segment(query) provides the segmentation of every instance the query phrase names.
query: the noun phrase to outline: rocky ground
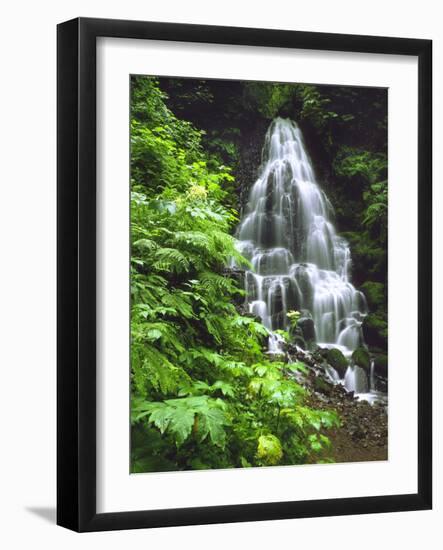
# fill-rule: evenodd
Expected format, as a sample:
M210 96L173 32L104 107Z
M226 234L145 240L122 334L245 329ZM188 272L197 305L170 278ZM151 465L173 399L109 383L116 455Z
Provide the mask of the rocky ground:
M388 459L388 418L386 401L382 399L371 404L354 396L353 392L347 392L341 384L335 384L330 381L325 371L325 364L318 361L314 354L296 351L294 359L302 360L308 367L308 372L304 374L298 374L299 381L311 390L308 404L314 408L333 409L337 411L341 419L341 427L332 431L328 435L332 444L334 462L350 462L379 461Z
M328 435L332 444L334 462L351 462L388 460L387 438L388 434L388 421L386 409L386 405L382 403L376 403L370 404L366 401L360 401L344 390L342 386L335 386L334 391L326 397L317 392L311 396L311 405L316 408L331 408L337 411L340 416L342 424L340 428L330 432Z
M302 311L297 323L289 329L289 343L286 343L283 355L277 355L274 359L289 362L302 361L308 368L307 373L289 374L310 390L309 405L315 408L336 410L341 419L341 427L330 432L328 436L332 444L334 462L359 462L388 460L387 368L385 364L375 361L375 387L380 393L380 400L372 403L359 399L351 392L346 391L341 383L332 383L328 368L332 367L343 380L349 362L338 349L320 349L315 343L315 331L312 317L308 311ZM370 357L367 349L359 348L352 355L352 362L364 369L369 379ZM244 285L244 270L228 269L228 274L239 282L240 286ZM237 308L242 315L250 315L243 301L238 301ZM318 461L317 455L314 461Z

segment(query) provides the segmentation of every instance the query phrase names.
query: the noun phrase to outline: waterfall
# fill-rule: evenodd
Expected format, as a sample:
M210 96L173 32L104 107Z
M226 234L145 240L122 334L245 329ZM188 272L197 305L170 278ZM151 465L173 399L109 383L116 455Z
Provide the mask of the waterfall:
M364 393L368 393L368 380L365 371L360 367L356 365L351 365L353 366L349 366L346 372L344 382L346 387L349 391L353 391L360 394Z
M338 347L348 358L354 349L363 343L362 322L367 310L365 295L353 286L350 280L351 256L348 242L337 234L333 222L333 207L325 194L316 181L314 170L306 149L301 131L294 121L278 118L271 123L266 135L259 176L250 191L249 199L238 230L238 249L250 262L253 268L245 274L245 288L249 310L261 318L262 322L271 332L269 343L269 352L281 351L281 339L271 331L289 328L287 313L293 309L312 316L315 329L315 340L320 347ZM367 379L363 385L361 372L354 370L348 372L349 385L367 387Z

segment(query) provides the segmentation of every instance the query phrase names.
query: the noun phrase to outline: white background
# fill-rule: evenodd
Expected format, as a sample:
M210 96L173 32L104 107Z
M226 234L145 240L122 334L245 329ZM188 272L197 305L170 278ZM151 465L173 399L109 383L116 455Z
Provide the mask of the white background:
M436 549L441 542L443 491L438 467L434 468L435 506L434 511L198 527L172 528L158 530L77 535L54 526L55 484L55 23L80 15L87 16L280 28L299 30L405 36L434 39L434 125L435 183L443 179L443 164L436 152L442 150L443 37L440 2L431 0L394 2L376 0L357 4L355 0L315 1L301 4L293 0L259 4L258 0L250 1L226 0L219 2L170 0L166 3L125 0L40 2L15 2L2 10L2 73L0 126L2 134L0 225L2 259L0 294L1 328L0 362L2 375L0 406L2 449L0 460L1 541L6 548L44 547L49 548L95 548L99 544L111 549L127 545L157 548L267 548L276 546L339 549L389 547L415 548L425 545ZM435 243L435 281L442 278L440 237L443 229L440 211L443 199L441 185L435 185L434 208L436 234ZM443 464L441 429L442 406L435 402L435 464ZM435 397L442 393L442 376L438 369L441 358L440 344L436 343L434 358L435 378ZM441 290L434 288L435 312L443 306ZM434 335L440 337L441 327L435 314Z
M411 493L417 492L416 407L416 362L410 358L417 355L416 317L417 229L417 59L409 57L297 51L264 48L183 44L134 40L102 39L98 45L98 179L98 249L101 253L98 265L99 294L98 301L98 409L97 512L104 512L276 501L282 501ZM128 329L129 323L129 279L128 275L129 239L128 168L129 127L128 122L129 74L147 74L279 80L296 77L299 81L335 84L374 85L389 88L389 231L389 363L394 366L389 372L389 461L309 466L240 469L129 475L128 371L129 345ZM408 257L408 270L404 269L404 257ZM406 307L404 298L407 294L411 303Z

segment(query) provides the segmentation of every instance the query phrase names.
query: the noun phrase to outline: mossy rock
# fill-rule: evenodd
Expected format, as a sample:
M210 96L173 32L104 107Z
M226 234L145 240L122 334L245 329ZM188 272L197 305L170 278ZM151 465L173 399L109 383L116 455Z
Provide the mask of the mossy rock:
M303 317L298 320L297 326L301 329L304 338L306 342L314 342L316 339L315 325L312 317Z
M307 350L311 352L311 353L315 352L318 348L318 346L315 340L310 340L312 341L307 342L306 347L307 345Z
M295 336L292 341L293 344L297 346L303 350L307 350L308 349L308 345L302 336Z
M361 289L365 295L369 306L370 310L374 311L380 308L384 308L385 304L385 285L379 282L375 282L367 281L361 287Z
M319 345L316 345L314 349L312 351L312 356L313 360L319 363L321 363L325 357L324 358L324 354L322 354L323 349L317 346Z
M388 324L385 315L380 313L367 314L369 315L365 319L365 325L369 328L378 332L382 337L387 338L387 332Z
M303 336L303 333L301 329L302 328L291 326L288 331L289 335L289 343L296 345L303 349L307 349L307 344Z
M315 391L316 391L323 394L328 395L330 394L332 389L331 384L326 381L325 379L320 376L316 376L314 379L314 387Z
M388 372L388 359L387 355L383 353L379 353L374 356L374 360L375 372L378 376L385 378L387 378Z
M338 373L341 378L343 378L345 374L348 367L348 361L341 351L335 348L332 348L327 350L324 354L326 360Z
M362 368L368 373L370 369L370 362L371 364L369 353L365 347L359 347L353 352L352 357L353 363L358 366Z

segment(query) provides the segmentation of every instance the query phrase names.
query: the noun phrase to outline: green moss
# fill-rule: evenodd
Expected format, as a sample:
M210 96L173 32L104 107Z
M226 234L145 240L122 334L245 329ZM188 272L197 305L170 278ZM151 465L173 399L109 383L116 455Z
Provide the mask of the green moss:
M367 371L369 371L370 367L370 357L368 352L366 348L362 347L359 347L353 352L352 357L354 364L361 367Z
M365 320L365 324L370 328L379 331L380 333L384 333L384 336L387 336L387 321L385 315L378 313L372 313L367 316Z
M361 287L361 288L365 295L368 303L369 308L373 311L385 306L385 288L384 284L378 282L366 281Z
M388 358L386 354L380 353L381 354L376 354L374 359L375 361L375 368L376 374L381 375L379 376L387 377L388 367Z
M322 378L318 376L314 378L314 387L316 391L324 394L329 395L331 392L331 385Z
M347 360L341 351L335 348L331 348L325 353L325 357L327 361L338 373L342 378L345 373L348 366L348 362Z

